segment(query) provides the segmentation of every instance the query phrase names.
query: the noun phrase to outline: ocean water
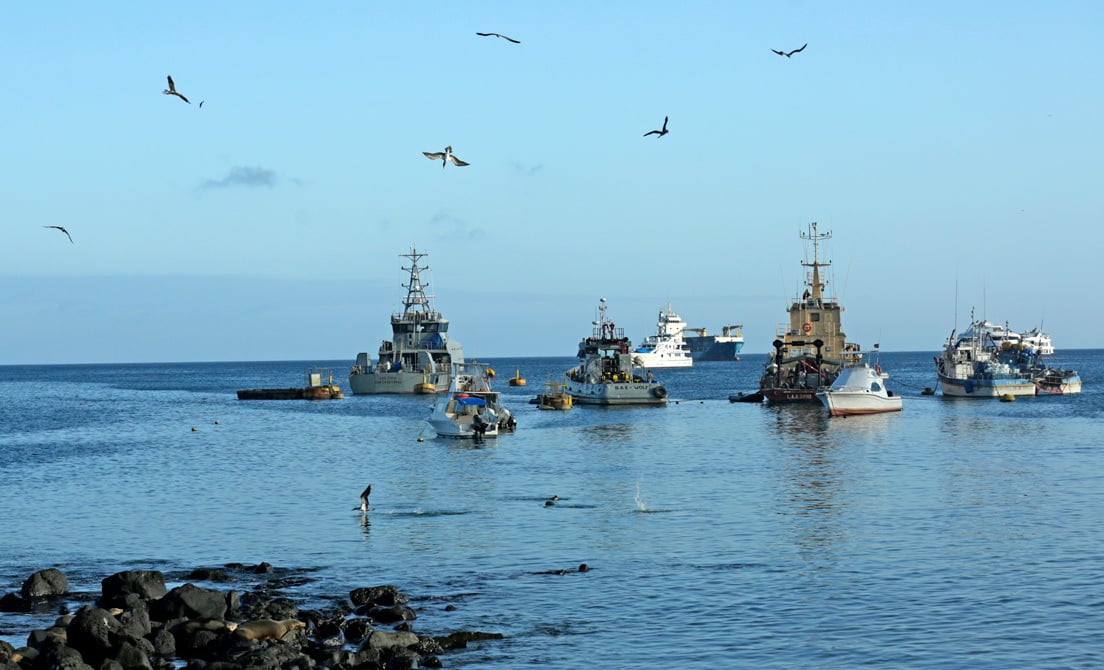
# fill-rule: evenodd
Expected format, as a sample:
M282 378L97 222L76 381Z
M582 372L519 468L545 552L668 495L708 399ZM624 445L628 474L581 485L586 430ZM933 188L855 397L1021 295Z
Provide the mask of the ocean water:
M1054 362L1080 370L1086 390L1079 396L1020 399L1012 403L922 396L920 389L936 385L931 353L883 353L890 388L906 397L902 413L831 420L819 407L729 404L728 394L753 390L766 355L657 374L671 389L669 407L541 411L526 401L575 362L571 358L490 359L520 429L482 446L436 439L423 421L431 401L423 397L350 396L340 401L237 401L239 388L298 386L308 364L329 365L343 384L350 361L0 367L0 593L16 590L34 570L56 566L68 575L72 591L98 592L100 579L118 570L151 568L173 573L231 562L267 562L310 575L294 593L306 603L363 586L392 583L414 599L417 633L487 630L506 635L442 657L449 668L856 668L1092 668L1104 666L1104 461L1101 457L1103 350L1060 352ZM18 645L53 616L0 614L0 637ZM370 481L373 511L365 517L353 509ZM506 385L518 367L528 387ZM589 573L570 572L585 561Z

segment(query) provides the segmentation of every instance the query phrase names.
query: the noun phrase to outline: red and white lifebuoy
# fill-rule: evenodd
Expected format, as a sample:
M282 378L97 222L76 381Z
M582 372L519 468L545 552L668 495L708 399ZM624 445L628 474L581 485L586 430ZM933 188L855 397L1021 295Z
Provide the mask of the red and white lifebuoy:
M807 334L806 335L811 333L813 329L813 325L809 322L804 322L801 328L803 333Z

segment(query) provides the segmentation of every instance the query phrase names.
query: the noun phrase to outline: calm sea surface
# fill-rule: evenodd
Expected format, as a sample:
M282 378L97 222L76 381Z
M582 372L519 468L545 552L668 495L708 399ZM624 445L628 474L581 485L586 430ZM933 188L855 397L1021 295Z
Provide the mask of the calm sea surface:
M921 388L936 385L931 353L882 354L892 389L906 397L903 413L831 420L819 407L775 407L728 403L729 393L753 390L766 355L657 374L672 392L669 407L540 411L526 401L575 359L491 359L520 429L482 447L436 439L423 422L431 402L423 397L354 397L328 402L236 400L237 388L298 386L309 364L329 365L343 384L351 361L0 367L0 593L16 590L31 571L56 566L69 576L71 590L98 592L101 578L121 569L151 568L173 573L231 562L261 563L307 571L312 579L295 594L307 600L387 582L413 597L419 615L414 631L429 634L478 629L507 635L442 657L447 668L655 668L1100 668L1104 663L1104 498L1104 350L1060 352L1053 362L1080 370L1086 389L1081 396L1018 399L1014 403L921 396ZM50 616L0 615L0 637L18 645ZM352 509L369 481L374 489L367 523ZM523 389L505 384L518 366L530 384ZM585 561L591 572L553 575L534 572L574 568Z

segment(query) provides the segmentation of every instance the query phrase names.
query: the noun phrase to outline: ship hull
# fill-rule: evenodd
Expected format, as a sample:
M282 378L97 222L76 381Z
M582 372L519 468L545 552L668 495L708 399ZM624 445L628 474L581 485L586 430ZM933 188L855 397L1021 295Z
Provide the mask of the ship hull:
M739 360L739 354L744 344L743 340L729 339L713 336L700 337L688 336L683 338L688 346L693 360L706 361L730 361Z
M871 414L902 411L903 403L901 397L884 397L868 392L828 391L822 391L816 395L828 410L831 417L836 417Z
M350 387L354 395L379 394L410 394L423 393L424 391L418 388L428 378L423 373L399 371L395 372L382 372L370 371L359 373L354 372L349 375ZM441 373L436 373L428 376L429 383L434 385L438 393L447 392L449 384L449 375Z
M566 390L576 404L603 405L666 405L666 390L657 383L638 382L620 383L615 382L591 384L568 381Z
M760 391L769 403L821 403L817 397L817 389L799 388L769 388Z
M1036 385L1031 379L964 379L954 378L939 374L939 380L943 396L954 397L981 398L999 398L1006 395L1017 396L1032 396L1036 394Z

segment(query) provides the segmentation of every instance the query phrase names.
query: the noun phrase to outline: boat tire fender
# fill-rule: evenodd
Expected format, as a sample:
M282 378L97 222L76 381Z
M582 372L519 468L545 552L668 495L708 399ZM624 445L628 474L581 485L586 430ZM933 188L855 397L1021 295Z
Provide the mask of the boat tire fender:
M661 386L657 386L651 389L651 393L658 399L664 399L667 395L667 391L665 387Z

